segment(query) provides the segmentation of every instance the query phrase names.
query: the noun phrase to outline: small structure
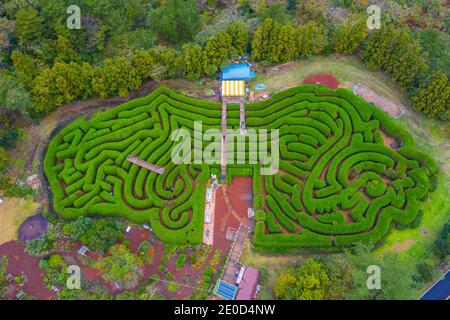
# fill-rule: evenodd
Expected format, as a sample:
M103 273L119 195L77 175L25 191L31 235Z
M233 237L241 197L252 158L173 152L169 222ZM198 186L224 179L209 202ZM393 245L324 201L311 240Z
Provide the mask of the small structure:
M254 216L254 209L252 208L248 208L247 213L249 219L253 218Z
M33 189L36 190L40 187L41 184L38 175L35 174L30 176L26 179L26 184Z
M20 300L25 296L25 293L22 289L20 290L16 293L15 297Z
M163 174L165 169L164 167L159 167L155 165L145 161L135 156L129 155L128 155L126 159L128 161L146 169L154 172L158 174Z
M4 203L4 201L0 196L0 205Z
M236 300L250 300L255 299L260 279L260 274L259 270L249 267L242 267L240 273L238 277L238 291L236 296ZM241 274L242 271L242 276Z
M221 72L220 76L222 83L222 97L245 97L245 83L249 81L255 77L255 73L251 69L249 64L244 63L242 64L231 64L223 68Z
M237 229L229 227L228 228L226 232L226 239L230 241L235 241L237 233Z
M211 209L212 208L209 207L205 208L204 221L205 224L210 224L211 222Z
M207 188L206 195L206 201L207 203L211 203L212 201L213 193L213 189L211 188Z
M79 250L78 253L83 256L87 256L86 255L89 250L89 248L83 245Z
M236 293L238 289L236 286L220 279L219 283L216 288L215 293L217 295L225 299L226 300L234 300L236 296Z

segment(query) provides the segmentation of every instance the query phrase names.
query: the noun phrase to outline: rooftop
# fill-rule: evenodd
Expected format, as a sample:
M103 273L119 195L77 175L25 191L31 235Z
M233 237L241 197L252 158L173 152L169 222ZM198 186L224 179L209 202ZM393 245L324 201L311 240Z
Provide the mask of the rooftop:
M236 296L236 300L253 300L256 290L258 284L260 279L260 274L259 270L250 267L246 267L242 279L239 284L239 289Z
M222 69L221 76L221 80L244 80L248 81L252 78L255 77L255 72L251 70L250 65L248 64L230 64Z

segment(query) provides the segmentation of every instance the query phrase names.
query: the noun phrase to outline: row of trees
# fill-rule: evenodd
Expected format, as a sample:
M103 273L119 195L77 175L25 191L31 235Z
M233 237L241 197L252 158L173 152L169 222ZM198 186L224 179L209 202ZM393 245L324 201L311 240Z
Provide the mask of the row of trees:
M257 26L253 34L246 23L237 21L230 23L205 40L204 44L188 42L183 45L180 51L171 48L161 47L134 50L106 59L100 64L89 63L81 59L67 37L59 34L54 43L50 61L45 61L22 51L13 51L10 57L16 73L0 75L0 82L5 83L0 93L0 101L7 109L25 114L30 110L34 113L43 114L62 104L78 99L82 99L95 95L105 98L115 95L125 96L147 79L159 80L172 76L184 77L191 80L197 80L203 76L215 76L221 65L234 57L250 53L254 60L270 63L276 63L333 52L348 54L358 53L371 69L384 69L411 95L414 108L430 116L448 119L449 107L447 76L444 71L427 73L429 61L433 68L444 66L442 59L436 58L440 53L433 54L433 60L428 60L420 43L430 43L428 50L436 50L434 35L424 35L424 41L420 41L405 29L392 25L386 25L368 35L365 17L355 14L349 16L345 23L338 23L332 26L313 21L302 24L283 24L270 16ZM185 18L196 25L186 37L190 39L198 28L198 14L190 1L184 2L182 13L171 0L151 12L158 24L160 36L171 37L167 28L171 17L183 17L186 13L197 18ZM35 30L40 23L34 12L28 12L27 18L21 17L25 12L19 11L20 22L17 26L20 38L36 38ZM170 8L167 13L162 12L165 7ZM175 43L183 40L171 39Z
M336 30L329 35L328 29L323 25L314 21L310 21L303 25L282 25L278 22L270 18L265 19L263 23L259 26L256 29L252 43L252 56L254 60L273 62L285 62L297 58L306 58L315 55L319 55L325 52L331 44L336 53L351 54L358 48L365 38L367 34L367 28L365 23L365 19L359 16L351 16L346 24L339 25Z
M223 62L246 52L250 37L250 32L245 25L238 21L229 25L226 31L219 32L214 36L209 38L203 48L196 44L187 44L183 46L181 53L173 49L161 46L145 50L140 49L127 56L119 56L105 59L101 65L93 66L87 62L80 62L70 58L71 46L61 46L59 57L51 67L45 67L36 59L30 55L15 50L11 56L15 70L15 75L0 74L0 81L9 83L0 90L0 99L4 95L5 106L11 111L28 106L22 113L44 114L63 104L79 99L85 99L93 95L97 95L104 99L114 95L127 96L131 90L137 89L146 79L160 80L175 76L185 77L192 80L196 80L205 75L214 76Z
M16 71L16 78L1 74L0 81L9 77L11 85L6 88L6 98L21 90L21 86L14 87L13 85L17 79L22 79L21 83L27 84L25 89L30 90L31 102L25 90L21 96L24 103L16 99L6 105L11 111L19 106L28 106L24 113L44 114L53 110L58 106L79 99L85 99L93 95L97 95L104 99L113 95L125 96L129 94L129 91L138 88L143 81L150 78L157 80L165 78L174 67L176 55L174 50L159 47L150 50L136 50L130 58L122 56L105 59L102 65L94 66L86 62L72 62L56 61L52 67L40 69L34 62L33 58L21 52L13 52L12 57Z
M408 93L411 98L412 104L415 109L424 113L431 117L437 117L444 121L450 118L450 86L448 82L448 77L445 70L441 70L427 61L427 54L423 49L419 40L413 36L404 29L397 28L393 25L388 25L371 33L362 49L361 58L366 62L368 67L372 69L380 69L388 72L397 83ZM430 73L430 66L432 69Z

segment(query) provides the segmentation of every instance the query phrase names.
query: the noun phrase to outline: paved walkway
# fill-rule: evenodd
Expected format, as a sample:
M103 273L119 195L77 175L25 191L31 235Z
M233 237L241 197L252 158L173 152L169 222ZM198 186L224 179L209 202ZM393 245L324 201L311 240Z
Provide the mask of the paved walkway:
M226 180L226 156L227 148L226 150L227 129L227 104L228 102L226 97L222 97L222 107L221 128L222 135L221 154L221 176L222 180Z
M214 229L215 221L215 207L216 189L212 188L210 183L207 188L211 188L212 192L212 198L210 202L209 203L205 194L205 211L204 224L203 243L207 245L211 245L212 246L214 242ZM209 221L207 221L206 216L206 211L210 210L210 217Z
M236 283L238 271L240 270L240 265L239 261L243 250L244 244L246 240L249 236L251 232L251 228L245 223L241 223L230 251L225 268L224 267L224 272L221 279L231 284L235 284Z
M148 170L152 171L158 174L163 174L165 169L164 167L159 167L150 163L147 162L135 156L128 155L126 159L128 161L133 163Z
M240 134L245 134L246 130L246 125L245 108L244 102L242 99L240 102Z

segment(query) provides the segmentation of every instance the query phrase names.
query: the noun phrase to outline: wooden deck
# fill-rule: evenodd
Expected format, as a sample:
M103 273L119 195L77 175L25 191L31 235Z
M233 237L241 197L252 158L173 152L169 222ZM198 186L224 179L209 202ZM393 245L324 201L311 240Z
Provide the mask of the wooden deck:
M159 167L150 163L147 162L135 156L128 155L130 156L127 156L126 160L137 165L146 169L154 172L158 174L163 174L165 169L164 167Z

